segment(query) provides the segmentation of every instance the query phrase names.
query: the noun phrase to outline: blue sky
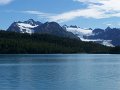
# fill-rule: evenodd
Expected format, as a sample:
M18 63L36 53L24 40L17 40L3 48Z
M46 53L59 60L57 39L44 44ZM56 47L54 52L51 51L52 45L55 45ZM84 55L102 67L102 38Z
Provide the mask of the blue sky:
M50 21L54 21L59 22L62 26L63 24L72 25L77 25L83 28L104 28L108 26L115 27L120 27L120 0L0 0L0 29L7 29L13 21L23 21L33 18L31 19L37 20L43 22Z

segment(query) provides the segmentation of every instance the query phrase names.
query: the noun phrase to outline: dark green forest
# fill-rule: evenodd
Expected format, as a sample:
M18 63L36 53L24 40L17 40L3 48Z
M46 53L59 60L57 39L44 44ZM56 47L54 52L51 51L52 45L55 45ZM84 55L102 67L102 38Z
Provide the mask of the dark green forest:
M108 47L98 44L91 42L84 42L80 40L72 39L68 38L64 38L56 36L44 34L22 34L14 32L2 31L1 29L0 34L0 54L46 54L63 53L65 54L70 53L84 53L105 54L110 54L108 53L115 54L120 54L120 47Z

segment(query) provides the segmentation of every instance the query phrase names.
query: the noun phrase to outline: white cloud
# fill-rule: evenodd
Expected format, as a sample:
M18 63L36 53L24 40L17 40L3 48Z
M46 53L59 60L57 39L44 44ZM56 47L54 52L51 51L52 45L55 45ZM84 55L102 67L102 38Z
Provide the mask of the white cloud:
M49 21L53 21L62 22L68 21L74 19L78 17L93 18L99 19L100 18L104 18L102 17L104 13L100 12L99 12L95 9L81 9L83 10L79 9L77 10L75 10L63 13L57 14L43 13L44 12L34 11L22 11L22 13L24 13L36 15L40 17L41 18L45 18ZM95 13L96 14L93 13L94 11Z
M120 17L120 0L72 0L76 2L80 2L87 5L85 6L87 7L83 7L85 8L70 11L57 14L53 14L45 13L37 11L26 11L26 13L37 15L37 16L45 18L50 21L54 21L63 22L67 21L72 20L79 17L90 18L100 19L103 18L118 17Z
M68 12L63 13L53 16L50 17L50 20L62 22L71 20L79 17L92 18L96 18L97 19L102 18L102 17L104 13L100 12L99 12L95 9L81 9L83 10L79 9L77 10L75 10ZM93 14L93 12L94 12L94 13Z
M14 0L0 0L0 5L3 5L8 4Z

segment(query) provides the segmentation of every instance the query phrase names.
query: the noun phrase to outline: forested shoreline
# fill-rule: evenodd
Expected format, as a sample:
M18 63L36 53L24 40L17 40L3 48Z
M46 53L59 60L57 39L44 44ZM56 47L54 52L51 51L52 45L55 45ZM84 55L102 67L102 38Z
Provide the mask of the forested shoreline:
M98 44L91 42L84 42L80 40L67 38L60 37L46 34L24 34L13 32L4 31L0 31L0 54L57 54L61 53L65 54L76 53L82 53L99 54L119 54L120 52L120 47L108 47Z

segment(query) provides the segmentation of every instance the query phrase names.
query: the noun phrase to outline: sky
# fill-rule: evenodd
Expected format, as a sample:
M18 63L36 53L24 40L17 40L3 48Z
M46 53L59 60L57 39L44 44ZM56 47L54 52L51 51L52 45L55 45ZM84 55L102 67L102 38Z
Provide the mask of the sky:
M24 21L30 19L34 19L34 20L43 22L43 23L47 21L53 21L57 22L61 25L67 24L68 25L76 25L81 27L82 28L106 28L107 26L120 28L120 0L0 0L0 29L7 29L10 25L12 23L16 21Z

